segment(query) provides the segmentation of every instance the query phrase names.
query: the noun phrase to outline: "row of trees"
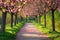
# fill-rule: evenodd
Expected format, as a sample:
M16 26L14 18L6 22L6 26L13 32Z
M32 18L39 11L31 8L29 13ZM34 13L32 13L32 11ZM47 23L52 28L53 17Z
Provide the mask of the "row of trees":
M27 5L26 4L24 8L23 9L23 10L26 14L27 15L32 16L32 15L36 16L36 19L38 16L38 23L40 23L41 16L44 16L44 25L46 28L46 13L50 11L52 14L52 30L55 31L55 23L54 14L55 10L58 10L59 12L60 8L60 0L23 0L26 1Z
M44 10L43 8L44 15L44 19L45 25L46 28L46 12L48 12L51 11L52 15L52 30L55 31L55 24L54 13L59 7L60 9L60 0L43 0L45 1L41 0L41 5L42 3L44 4L40 6L43 6ZM47 10L48 10L49 11L47 11Z
M42 16L44 16L44 25L46 28L46 13L50 11L51 11L52 15L52 28L54 32L55 30L55 25L54 14L55 10L59 9L58 10L59 12L60 9L60 0L0 0L0 9L2 12L2 21L1 30L4 31L5 31L6 19L7 12L9 12L11 16L11 27L13 27L13 16L15 16L15 26L17 22L17 18L18 12L24 11L23 12L27 18L28 17L31 16L29 17L34 16L35 16L38 23L40 23L41 17ZM21 19L22 21L22 16ZM20 13L19 14L20 16Z
M2 12L2 20L1 27L1 31L5 32L6 20L7 13L9 13L11 16L11 29L13 26L13 16L15 16L15 27L18 21L18 14L21 10L22 9L24 4L25 4L24 1L20 0L0 0L0 9Z

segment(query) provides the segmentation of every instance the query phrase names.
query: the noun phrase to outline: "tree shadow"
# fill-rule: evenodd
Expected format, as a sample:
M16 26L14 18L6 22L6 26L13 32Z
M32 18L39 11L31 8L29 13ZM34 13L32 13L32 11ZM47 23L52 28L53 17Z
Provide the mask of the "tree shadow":
M21 32L17 34L16 39L17 40L50 40L47 36L41 33L37 32L22 32L24 33Z
M16 36L16 35L13 34L8 32L0 32L0 40L14 40Z
M60 34L60 32L56 31L49 31L49 33L53 33L54 34L55 33Z

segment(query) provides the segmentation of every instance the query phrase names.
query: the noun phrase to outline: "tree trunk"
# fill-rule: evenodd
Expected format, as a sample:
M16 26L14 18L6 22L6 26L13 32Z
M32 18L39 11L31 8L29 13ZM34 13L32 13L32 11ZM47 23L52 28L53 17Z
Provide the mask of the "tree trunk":
M20 17L20 21L22 21L23 20L21 16Z
M27 14L26 16L26 23L27 21Z
M11 27L13 27L13 13L11 11Z
M41 15L39 15L39 25L41 22Z
M16 12L16 22L18 25L18 14Z
M39 14L37 17L39 25L41 21L40 18L41 16Z
M17 12L15 15L15 27L17 23Z
M46 13L44 13L44 25L46 28Z
M21 15L19 18L19 22L21 22Z
M38 24L38 20L36 15L35 18L35 20Z
M17 18L16 21L18 25L18 16L17 14Z
M52 30L55 31L55 23L54 14L54 10L52 10Z
M27 17L27 23L28 21L28 15Z
M39 21L40 19L38 14L37 17L38 23L41 23Z
M6 20L7 12L3 12L2 15L2 23L1 28L2 32L5 32Z

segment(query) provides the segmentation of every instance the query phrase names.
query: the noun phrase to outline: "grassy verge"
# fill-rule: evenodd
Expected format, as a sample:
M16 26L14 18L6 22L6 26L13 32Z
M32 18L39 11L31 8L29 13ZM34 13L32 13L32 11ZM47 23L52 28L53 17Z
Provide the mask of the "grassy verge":
M56 10L54 16L55 14L55 27L56 31L53 32L52 29L52 16L51 12L48 12L46 15L46 24L47 24L45 29L44 24L44 16L41 17L41 22L40 23L42 24L39 24L35 22L33 22L35 26L36 24L36 26L39 30L40 31L48 35L50 39L51 37L51 40L60 40L60 12L57 11L59 10Z
M37 27L39 31L44 33L44 34L48 35L51 40L60 40L60 33L56 31L54 32L53 32L48 28L46 28L42 25L35 22L32 23L36 26L36 29Z
M2 33L4 32L0 32L0 40L15 40L16 36L16 34L21 28L24 24L26 22L20 22L22 23L18 23L15 27L14 25L12 29L9 24L7 25L6 26L6 32Z

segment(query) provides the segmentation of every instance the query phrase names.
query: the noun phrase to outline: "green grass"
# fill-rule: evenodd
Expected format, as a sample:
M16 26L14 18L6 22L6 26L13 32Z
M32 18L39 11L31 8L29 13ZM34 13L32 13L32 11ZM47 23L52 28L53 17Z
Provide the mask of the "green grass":
M35 22L33 22L33 23L38 30L43 33L47 35L48 35L51 40L60 40L60 33L56 31L54 32L52 31L48 28L46 28L42 25Z
M15 40L16 36L16 33L21 29L25 22L20 22L22 23L18 23L15 27L14 25L12 29L8 23L6 26L6 32L0 32L0 40Z
M45 15L48 15L46 16L47 20L46 18L46 23L47 25L45 29L44 25L44 16L42 16L41 21L40 23L42 24L39 24L35 22L33 22L34 24L39 30L40 31L48 35L50 39L51 37L51 40L60 40L60 14L56 9L55 14L55 27L56 31L54 33L52 30L52 19L51 14L52 16L51 12L49 12Z

